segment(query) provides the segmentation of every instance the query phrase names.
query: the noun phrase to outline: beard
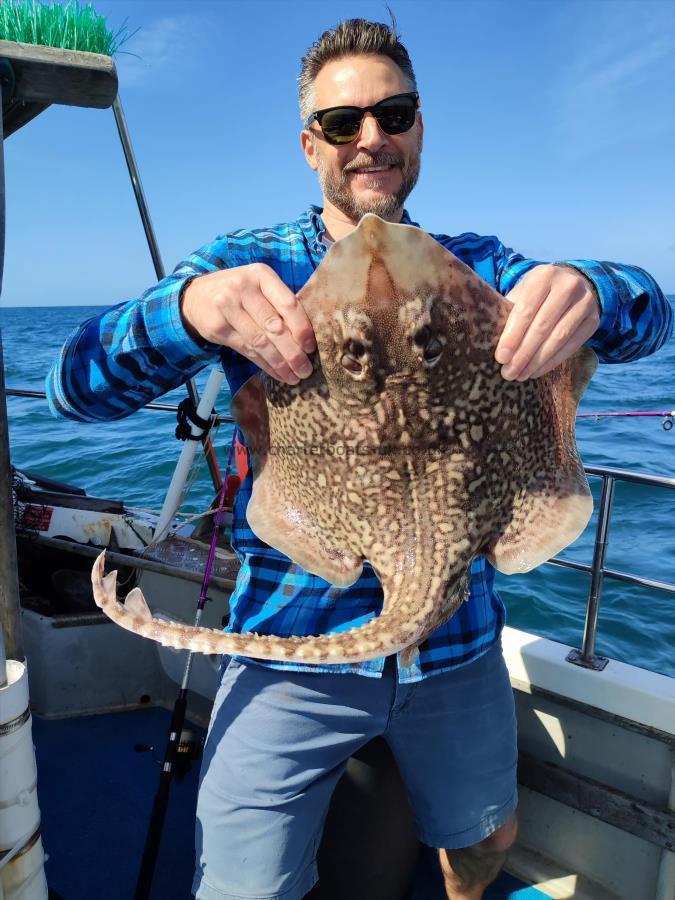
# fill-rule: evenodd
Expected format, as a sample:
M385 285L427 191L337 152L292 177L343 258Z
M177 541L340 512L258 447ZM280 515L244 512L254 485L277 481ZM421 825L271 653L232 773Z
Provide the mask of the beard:
M370 156L362 153L339 173L329 170L321 156L317 154L318 167L317 172L321 188L326 199L353 221L359 221L364 215L371 213L386 219L391 218L403 205L417 183L420 171L421 139L406 164L398 154L380 153ZM360 167L394 165L400 168L402 176L402 182L398 191L368 199L357 197L350 188L348 173Z

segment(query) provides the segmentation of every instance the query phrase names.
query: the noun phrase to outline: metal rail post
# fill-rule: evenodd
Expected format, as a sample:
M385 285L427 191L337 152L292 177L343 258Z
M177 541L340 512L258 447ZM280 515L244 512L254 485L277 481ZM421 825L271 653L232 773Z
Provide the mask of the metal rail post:
M6 658L20 661L24 660L20 627L19 593L14 515L7 415L4 386L4 363L2 349L2 338L0 329L0 688L6 683Z
M4 363L2 351L2 337L0 329L0 688L6 684L6 658L23 661L24 657L21 636L17 558L8 428L4 380ZM0 294L2 289L2 279L4 267L5 235L5 197L3 132L2 115L2 90L0 84Z
M603 476L591 574L591 581L587 606L582 647L581 651L573 650L567 656L568 661L584 667L600 671L608 664L608 658L595 656L595 644L600 601L602 590L609 524L616 480L611 476Z
M156 275L158 280L162 280L166 274L160 253L143 188L141 183L139 171L133 150L120 99L118 94L113 103L113 111L128 170ZM205 455L215 490L219 491L222 485L222 478L219 468L215 451L208 431L201 439ZM188 394L195 407L199 405L199 395L194 381L191 377L186 383Z

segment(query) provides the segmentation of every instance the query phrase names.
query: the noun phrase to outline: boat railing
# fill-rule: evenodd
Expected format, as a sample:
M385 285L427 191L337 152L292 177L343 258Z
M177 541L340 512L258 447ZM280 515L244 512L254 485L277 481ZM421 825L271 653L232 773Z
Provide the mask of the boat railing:
M605 577L632 584L675 593L675 584L659 581L623 571L607 568L605 563L609 534L611 514L616 483L620 481L648 486L675 489L675 478L671 477L646 474L620 469L592 466L584 466L587 476L602 478L592 563L589 565L555 556L548 564L590 573L591 578L587 602L582 647L571 651L566 658L568 662L599 671L607 665L608 659L594 653L601 596Z
M5 392L7 396L46 400L47 396L45 392L32 390L6 388ZM178 405L159 403L148 403L142 408L144 409L177 413L179 409ZM221 414L215 414L214 419L217 424L234 424L234 420L232 416Z
M584 466L587 476L602 479L592 562L587 564L560 557L553 557L547 564L588 573L591 577L586 607L586 615L581 649L574 649L567 656L567 662L601 672L609 660L595 653L595 646L601 597L605 578L668 592L675 594L675 584L647 578L636 574L610 568L605 565L615 487L618 481L675 490L675 477L644 474L628 470L594 466ZM46 399L46 393L38 391L5 388L8 396L38 399ZM149 403L143 409L177 413L179 406L163 403ZM228 415L216 414L215 419L218 423L233 424L235 419Z

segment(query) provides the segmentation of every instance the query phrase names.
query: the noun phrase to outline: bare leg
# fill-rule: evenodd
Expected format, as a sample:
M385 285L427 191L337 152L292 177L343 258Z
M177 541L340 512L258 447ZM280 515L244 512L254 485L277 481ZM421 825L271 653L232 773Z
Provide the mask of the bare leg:
M470 847L459 849L439 849L439 857L444 879L448 900L480 900L486 887L496 878L505 862L508 851L515 840L517 832L517 821L514 814L507 822L486 839Z

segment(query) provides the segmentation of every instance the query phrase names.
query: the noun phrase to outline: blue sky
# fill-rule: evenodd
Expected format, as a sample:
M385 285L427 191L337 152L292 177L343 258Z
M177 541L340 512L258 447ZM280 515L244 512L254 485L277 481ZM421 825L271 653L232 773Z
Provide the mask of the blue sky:
M675 8L673 0L487 0L434 2L389 0L416 69L426 127L421 180L406 205L427 231L492 233L524 254L545 260L585 257L631 262L650 270L667 293L675 293ZM130 28L141 28L126 48L139 56L117 56L121 95L167 271L194 249L229 229L269 225L293 218L311 202L321 202L316 180L301 156L295 82L301 55L323 30L351 15L386 20L383 2L240 2L196 0L96 0L95 6L115 28L126 19ZM155 282L111 112L53 107L6 141L7 249L3 305L112 304L136 296Z

